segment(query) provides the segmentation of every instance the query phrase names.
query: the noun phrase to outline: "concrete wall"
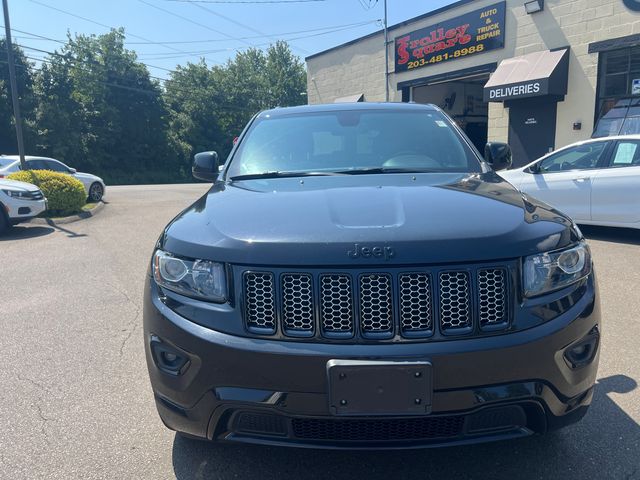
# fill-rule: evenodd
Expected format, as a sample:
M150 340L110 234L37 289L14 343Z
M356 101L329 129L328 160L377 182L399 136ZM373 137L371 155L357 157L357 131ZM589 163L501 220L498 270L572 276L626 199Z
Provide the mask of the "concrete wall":
M309 104L322 103L333 103L337 98L364 93L366 101L385 101L384 66L384 36L380 34L347 47L333 51L329 54L316 57L307 61L308 89L308 100Z
M395 88L398 82L459 70L541 50L570 46L569 91L564 101L558 104L556 131L556 148L588 137L592 134L595 111L598 54L588 54L588 43L640 32L640 14L627 9L621 0L545 0L544 11L528 16L524 9L524 0L507 0L504 48L398 74L390 73L391 101L401 101L401 93ZM366 101L384 101L384 42L382 34L378 33L361 41L307 59L309 103L330 103L342 96L364 93ZM405 33L496 3L496 0L478 0L418 21L399 26L390 31L389 70L393 70L394 48L393 39ZM489 108L489 140L504 141L508 140L508 110L499 103L490 103ZM573 131L573 122L582 122L582 130Z

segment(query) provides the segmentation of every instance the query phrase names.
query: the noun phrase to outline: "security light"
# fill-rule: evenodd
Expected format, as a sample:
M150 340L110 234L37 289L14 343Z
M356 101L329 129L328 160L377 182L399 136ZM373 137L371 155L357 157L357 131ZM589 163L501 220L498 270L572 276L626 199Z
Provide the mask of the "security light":
M544 8L544 0L533 0L531 1L525 2L524 7L525 5L525 10L527 14L531 14L539 12L543 10Z

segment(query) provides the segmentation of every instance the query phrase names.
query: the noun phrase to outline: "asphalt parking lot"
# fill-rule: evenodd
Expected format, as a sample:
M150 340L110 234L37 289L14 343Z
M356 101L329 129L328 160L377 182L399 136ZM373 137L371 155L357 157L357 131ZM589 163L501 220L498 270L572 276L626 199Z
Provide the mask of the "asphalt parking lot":
M108 191L106 208L94 218L58 227L31 225L19 226L0 239L0 299L0 347L2 366L0 381L0 478L198 478L368 478L493 478L545 479L550 478L640 479L640 296L640 231L590 227L583 229L591 244L599 276L604 320L603 350L594 402L583 422L545 437L465 447L405 452L341 452L207 444L183 439L163 427L156 413L146 371L141 330L141 302L144 276L153 245L166 222L205 191L206 185L175 186L113 187Z

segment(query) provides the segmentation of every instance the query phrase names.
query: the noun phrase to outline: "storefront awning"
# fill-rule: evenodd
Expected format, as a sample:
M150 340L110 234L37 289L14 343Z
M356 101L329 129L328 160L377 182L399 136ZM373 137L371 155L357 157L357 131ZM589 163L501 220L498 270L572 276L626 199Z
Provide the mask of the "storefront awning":
M569 56L568 48L554 51L544 50L504 60L499 64L496 70L491 76L484 88L484 102L500 102L547 95L559 97L564 96L567 92L567 87Z
M364 100L364 96L363 92L358 94L352 95L336 98L333 103L350 103L363 102Z

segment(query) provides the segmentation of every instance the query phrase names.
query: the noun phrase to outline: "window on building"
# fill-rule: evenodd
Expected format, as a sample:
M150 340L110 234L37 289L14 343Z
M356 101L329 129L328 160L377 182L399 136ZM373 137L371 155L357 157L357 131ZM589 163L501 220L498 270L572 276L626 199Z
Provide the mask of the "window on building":
M632 47L609 51L600 53L600 61L598 85L598 99L595 137L628 133L640 133L640 119L640 46Z
M638 80L636 89L640 90L640 46L604 52L600 52L600 65L598 83L598 119L604 117L616 104L620 99L637 95L640 97L640 91L635 91L633 86L634 80Z

